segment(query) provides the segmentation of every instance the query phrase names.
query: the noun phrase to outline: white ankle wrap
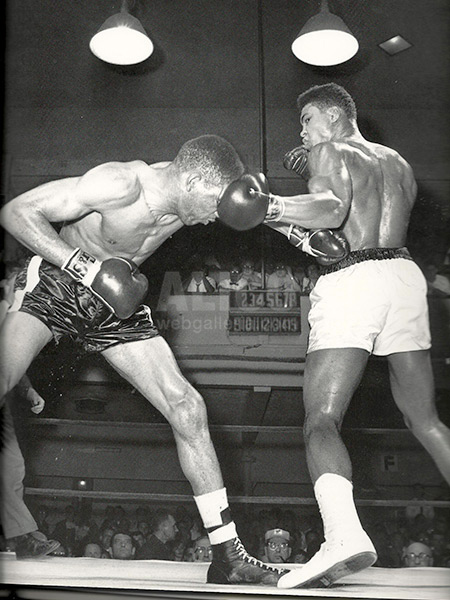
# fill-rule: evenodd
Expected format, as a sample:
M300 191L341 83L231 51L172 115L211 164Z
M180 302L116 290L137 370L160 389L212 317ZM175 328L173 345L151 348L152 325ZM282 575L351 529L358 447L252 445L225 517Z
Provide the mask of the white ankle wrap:
M200 495L201 496L194 496L194 498L205 528L217 527L218 526L223 525L222 517L221 515L222 511L229 507L226 491L226 488L222 488L212 492Z
M237 537L236 527L234 522L230 522L230 523L213 531L208 534L211 545L219 544L229 540Z

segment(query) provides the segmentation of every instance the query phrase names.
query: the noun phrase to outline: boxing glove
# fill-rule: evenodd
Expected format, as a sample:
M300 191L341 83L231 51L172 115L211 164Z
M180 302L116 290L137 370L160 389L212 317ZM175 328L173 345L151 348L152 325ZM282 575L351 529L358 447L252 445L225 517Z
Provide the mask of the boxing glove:
M142 302L147 292L148 286L147 278L138 270L137 266L133 261L119 257L110 258L103 261L99 261L87 253L77 248L62 266L62 270L66 272L76 281L81 283L90 289L120 319L125 319L131 316Z
M235 230L242 231L251 229L264 222L270 201L269 186L266 178L263 173L253 174L246 173L236 180L230 183L222 192L219 198L217 211L219 219L224 223Z
M283 166L288 170L292 170L302 177L307 181L310 179L310 173L308 167L308 151L305 146L299 146L287 152L284 157L283 162Z
M350 250L348 242L342 232L334 231L327 229L307 230L295 225L290 225L287 233L287 237L290 243L304 252L315 257L320 264L332 264L341 260L347 256Z

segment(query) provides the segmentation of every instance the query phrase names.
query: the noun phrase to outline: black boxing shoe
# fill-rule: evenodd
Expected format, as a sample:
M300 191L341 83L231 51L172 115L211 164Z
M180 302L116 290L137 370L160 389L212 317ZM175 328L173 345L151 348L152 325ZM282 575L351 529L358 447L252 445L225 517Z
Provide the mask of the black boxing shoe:
M48 540L44 535L39 532L32 532L15 538L15 548L16 558L20 559L35 558L41 557L49 554L61 546L60 542L55 540Z
M207 583L222 584L259 584L276 586L278 581L282 575L289 572L284 569L279 569L268 565L248 554L239 538L236 537L219 544L213 545L213 559L209 567L207 575Z

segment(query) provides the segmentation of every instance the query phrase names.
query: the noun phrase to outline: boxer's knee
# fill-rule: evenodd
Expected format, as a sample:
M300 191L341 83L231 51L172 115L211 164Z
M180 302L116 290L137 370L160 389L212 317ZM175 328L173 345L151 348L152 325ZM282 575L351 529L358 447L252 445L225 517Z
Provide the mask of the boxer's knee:
M186 437L190 437L195 436L207 429L207 413L205 404L201 395L190 384L186 384L176 392L171 400L169 413L167 417L172 428L178 433Z
M306 412L304 421L303 430L304 437L306 441L310 439L312 435L319 434L323 435L327 433L336 433L340 431L342 419L341 417L327 410L319 409L314 409Z

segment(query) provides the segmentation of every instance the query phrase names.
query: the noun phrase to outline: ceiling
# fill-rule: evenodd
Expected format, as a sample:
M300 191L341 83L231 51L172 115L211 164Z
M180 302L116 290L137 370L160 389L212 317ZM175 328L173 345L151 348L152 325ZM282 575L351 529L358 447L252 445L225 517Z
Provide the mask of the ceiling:
M329 0L331 10L342 17L359 40L360 49L356 57L339 67L320 69L300 63L290 52L290 44L306 20L318 11L319 0L195 0L136 0L132 13L140 19L156 46L153 56L141 66L122 69L128 75L142 78L142 85L135 89L131 102L169 106L240 104L255 82L232 77L233 71L238 73L242 66L233 62L251 60L257 43L257 11L261 5L268 105L280 107L292 107L292 84L305 86L320 73L326 78L338 76L350 80L359 93L359 100L377 106L413 107L449 106L449 55L448 50L450 5L447 0ZM83 86L106 66L89 54L88 41L106 18L120 10L119 0L79 0L75 2L55 2L51 0L6 0L6 104L55 103L63 104L83 95ZM393 58L379 48L378 44L397 34L401 34L414 46ZM89 98L90 102L108 102L107 98L101 95ZM201 75L215 70L216 76L205 81ZM184 83L182 89L174 84L178 79Z

